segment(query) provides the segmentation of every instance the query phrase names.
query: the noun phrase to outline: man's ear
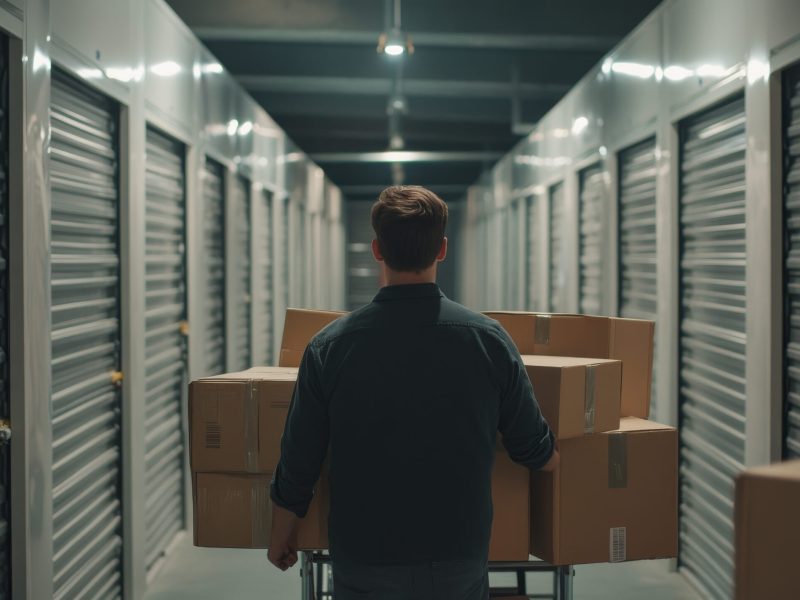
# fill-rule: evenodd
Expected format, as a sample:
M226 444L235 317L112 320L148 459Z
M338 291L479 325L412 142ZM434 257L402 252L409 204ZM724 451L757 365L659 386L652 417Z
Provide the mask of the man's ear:
M444 237L442 243L441 247L436 259L439 263L445 260L447 253L448 241L447 237Z
M380 251L377 239L373 239L371 243L371 247L373 256L375 260L383 263L384 259Z

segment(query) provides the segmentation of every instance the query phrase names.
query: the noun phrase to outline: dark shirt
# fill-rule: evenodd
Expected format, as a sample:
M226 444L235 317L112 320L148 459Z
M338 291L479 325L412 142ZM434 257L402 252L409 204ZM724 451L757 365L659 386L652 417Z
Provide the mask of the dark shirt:
M492 520L491 476L498 429L511 459L534 470L544 465L553 453L553 435L542 416L519 353L509 337L497 322L445 298L435 283L383 287L371 303L330 324L312 340L304 353L281 444L281 457L271 487L271 500L301 517L305 515L326 454L329 458L330 496L329 538L332 556L367 564L406 564L430 561L486 558Z

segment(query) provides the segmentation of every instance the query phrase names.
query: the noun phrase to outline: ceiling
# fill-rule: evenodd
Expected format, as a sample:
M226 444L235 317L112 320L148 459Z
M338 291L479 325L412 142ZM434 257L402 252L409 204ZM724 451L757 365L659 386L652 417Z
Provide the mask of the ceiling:
M373 199L382 188L395 182L428 185L448 201L460 199L483 170L508 151L599 59L655 8L659 0L504 0L492 3L473 0L400 0L401 31L411 36L415 53L394 57L376 52L379 35L391 25L393 0L166 0L214 54L306 153L319 163L349 199ZM390 98L402 97L406 108L392 119L406 151L422 151L415 162L393 163L382 152L390 149Z

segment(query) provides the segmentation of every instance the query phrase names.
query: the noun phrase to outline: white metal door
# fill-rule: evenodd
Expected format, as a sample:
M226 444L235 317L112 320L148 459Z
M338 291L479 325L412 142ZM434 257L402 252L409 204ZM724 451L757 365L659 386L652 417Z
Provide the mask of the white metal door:
M580 228L579 245L580 312L584 314L604 314L603 290L605 274L604 246L607 230L605 226L608 209L608 202L605 173L599 163L582 170L579 177L580 191Z
M226 265L225 261L224 176L223 167L211 159L206 159L203 174L204 226L204 239L206 271L206 295L204 299L206 307L206 321L203 325L205 330L205 371L207 376L223 373L226 367L225 300Z
M251 306L251 238L250 183L241 177L235 177L232 191L233 195L231 199L234 208L236 237L235 244L235 255L228 263L235 290L236 305L232 308L235 327L235 339L231 341L234 348L234 364L228 366L228 371L239 371L250 368L252 364L251 355L251 333L252 329Z
M784 196L786 255L785 260L786 318L785 382L786 394L785 433L784 454L786 458L800 458L800 65L786 73L784 78L786 94L784 116L784 165L785 169Z
M281 243L282 256L281 269L281 279L283 294L283 304L284 308L290 307L290 279L291 259L290 254L291 250L290 239L290 216L291 204L290 200L287 196L282 202Z
M262 189L253 205L253 272L253 365L272 365L273 359L274 327L273 323L274 303L274 271L272 193Z
M55 599L77 598L103 600L122 597L121 508L120 480L121 452L120 427L121 397L120 388L119 215L117 107L108 99L56 70L52 71L50 168L51 200L52 433L53 437L53 587Z
M563 182L551 187L549 193L549 202L550 206L549 217L549 271L550 293L549 305L552 312L564 312L567 308L567 270L565 246L565 207L564 186Z
M183 145L149 127L146 136L146 155L145 332L145 382L146 394L145 417L145 565L148 573L154 572L178 532L185 528L183 483L184 447L182 396L186 381L186 337L185 212L185 173Z
M378 289L379 279L379 268L372 255L371 248L371 242L374 236L371 226L370 203L366 202L352 202L346 205L347 229L347 310L353 310L371 302Z
M656 249L656 179L655 138L651 138L621 152L619 157L619 314L623 317L656 320L657 304ZM651 390L651 415L655 406L656 370L657 359L653 358L654 368Z
M8 77L8 39L4 36L0 36L0 419L7 422L10 418L9 361L9 283L8 274L9 252L8 210L9 202L9 157L8 134L9 129L8 106ZM0 438L0 600L10 599L10 467L9 440Z
M538 246L539 226L539 222L537 213L538 207L537 196L531 196L526 199L526 209L527 211L526 220L525 253L526 277L527 281L526 290L526 302L525 309L530 310L535 310L538 308L537 303L537 299L539 276L539 258L537 250Z
M739 97L687 120L681 125L680 250L681 315L680 322L680 389L681 491L680 562L683 570L713 598L728 598L732 596L734 478L744 465L745 439L745 152L746 147L744 98Z

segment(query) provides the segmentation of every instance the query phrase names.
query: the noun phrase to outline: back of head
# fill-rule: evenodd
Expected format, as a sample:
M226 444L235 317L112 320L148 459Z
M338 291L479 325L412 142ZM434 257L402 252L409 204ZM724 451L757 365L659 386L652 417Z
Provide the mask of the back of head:
M382 192L372 208L371 217L379 249L387 266L394 271L420 272L431 266L436 260L442 246L448 214L447 204L434 193L421 186L392 186Z

